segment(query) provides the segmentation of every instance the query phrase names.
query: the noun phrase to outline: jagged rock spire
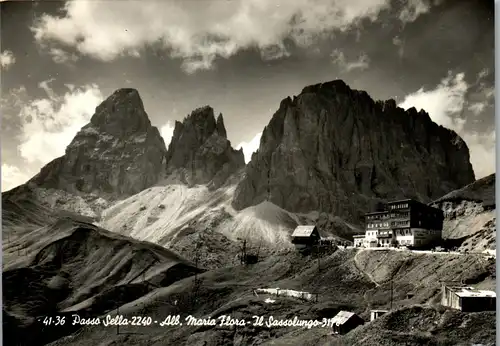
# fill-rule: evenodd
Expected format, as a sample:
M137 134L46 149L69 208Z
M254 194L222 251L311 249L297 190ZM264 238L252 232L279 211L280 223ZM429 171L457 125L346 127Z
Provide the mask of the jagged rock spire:
M230 142L227 138L227 134L221 113L215 120L213 107L205 106L196 109L181 122L176 122L172 139L168 149L167 158L167 175L180 175L181 180L189 185L198 184L210 184L214 187L220 186L228 176L245 166L243 152L233 149Z

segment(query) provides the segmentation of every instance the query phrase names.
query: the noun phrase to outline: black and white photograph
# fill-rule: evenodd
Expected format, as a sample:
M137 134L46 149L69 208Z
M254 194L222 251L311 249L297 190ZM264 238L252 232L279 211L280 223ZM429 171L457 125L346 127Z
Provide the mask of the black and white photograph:
M495 3L488 0L5 0L0 1L2 312L2 339L5 346L398 346L496 346L495 59Z

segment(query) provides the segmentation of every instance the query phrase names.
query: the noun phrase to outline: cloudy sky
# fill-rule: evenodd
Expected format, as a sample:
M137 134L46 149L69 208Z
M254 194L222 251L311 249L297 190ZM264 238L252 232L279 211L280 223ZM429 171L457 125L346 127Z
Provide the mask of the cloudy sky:
M478 0L205 0L121 1L77 0L73 1L1 2L1 89L2 191L8 190L35 175L44 164L64 154L64 150L78 130L89 121L96 105L117 88L132 87L139 90L152 123L160 128L166 142L170 140L173 121L183 119L192 109L209 104L224 115L229 138L235 146L243 146L247 158L258 145L260 133L278 107L281 98L298 94L305 85L341 78L353 88L365 90L375 99L395 98L401 107L427 110L435 122L455 130L465 139L471 151L471 159L477 178L494 172L494 6L492 1Z

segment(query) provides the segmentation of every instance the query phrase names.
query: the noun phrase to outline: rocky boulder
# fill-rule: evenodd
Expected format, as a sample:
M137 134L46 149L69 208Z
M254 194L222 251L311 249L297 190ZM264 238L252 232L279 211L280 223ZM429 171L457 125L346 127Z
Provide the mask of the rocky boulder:
M137 193L154 184L163 176L167 153L165 144L157 128L152 126L137 90L133 89L119 89L98 106L90 122L81 129L66 149L65 155L54 160L42 168L39 174L30 180L29 184L41 187L58 189L77 194L82 193L91 193L108 198L119 198Z
M263 132L259 149L253 156L246 168L246 173L236 190L232 205L238 210L267 200L289 211L303 213L314 211L328 213L359 224L362 213L372 210L378 202L402 198L414 198L425 203L474 181L474 173L469 160L469 151L467 145L455 132L434 123L424 111L418 112L413 108L406 111L397 107L394 100L376 102L364 91L351 90L341 79L330 82L308 86L297 97L284 99Z
M206 106L195 110L181 122L176 121L173 136L168 148L166 159L167 175L177 177L189 186L197 184L207 184L211 188L216 188L222 185L229 176L245 166L243 151L233 149L227 136L222 114L215 118L213 108Z

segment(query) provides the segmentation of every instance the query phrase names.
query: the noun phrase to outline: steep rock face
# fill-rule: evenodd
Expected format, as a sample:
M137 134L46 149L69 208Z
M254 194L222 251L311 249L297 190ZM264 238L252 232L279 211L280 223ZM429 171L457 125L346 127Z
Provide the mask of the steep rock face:
M456 240L459 239L463 240L460 248L472 251L481 251L491 249L496 249L496 228L495 223L496 219L495 190L495 173L486 177L480 179L460 189L453 191L433 202L432 205L443 210L445 218L443 226L443 238Z
M397 107L394 100L374 102L365 91L352 90L341 80L305 87L297 97L283 99L279 108L263 131L259 148L247 166L245 176L236 189L233 205L237 210L257 204L267 199L289 211L304 213L315 211L330 213L358 223L362 213L374 208L378 201L408 197L427 202L474 181L474 173L470 163L468 147L456 133L432 122L428 114L422 111L418 112L413 108L407 111Z
M166 160L166 149L165 144L157 128L151 125L138 92L134 89L119 89L98 106L90 122L79 131L66 150L65 155L54 160L42 168L41 172L28 182L40 187L59 189L74 193L92 193L111 198L132 195L156 183L163 173Z
M226 131L221 113L215 120L213 107L205 106L195 110L181 122L176 122L172 139L169 145L166 160L167 175L178 176L182 181L190 186L197 184L208 184L212 188L217 188L233 173L245 166L243 151L233 149L227 137Z

